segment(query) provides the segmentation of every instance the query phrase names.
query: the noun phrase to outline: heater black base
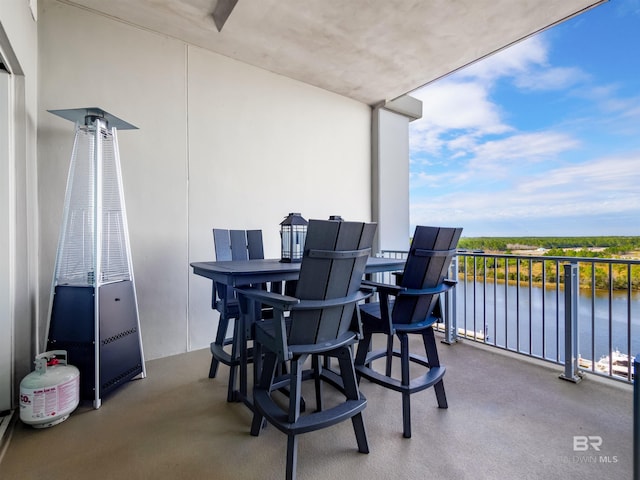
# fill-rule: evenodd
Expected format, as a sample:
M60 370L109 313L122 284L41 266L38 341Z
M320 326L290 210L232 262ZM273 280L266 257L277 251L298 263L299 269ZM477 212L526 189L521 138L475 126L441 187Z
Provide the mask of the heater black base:
M99 352L97 361L95 346L95 308L96 288L91 286L57 285L55 289L47 346L47 350L67 350L69 364L76 366L80 372L80 397L90 401L96 399L96 360L99 365L99 398L103 397L117 388L143 372L143 361L133 283L128 280L97 286L99 306Z

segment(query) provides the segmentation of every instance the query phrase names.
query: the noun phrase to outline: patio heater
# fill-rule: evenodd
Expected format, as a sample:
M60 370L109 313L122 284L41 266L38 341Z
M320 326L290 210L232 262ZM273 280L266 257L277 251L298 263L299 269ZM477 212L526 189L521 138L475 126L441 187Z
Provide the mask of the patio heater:
M80 369L80 395L83 399L92 400L94 408L100 408L103 396L137 376L146 376L123 192L116 129L138 129L132 125L99 108L62 109L49 112L75 123L75 137L67 182L62 224L58 246L51 294L50 319L47 331L47 350L67 350L69 362Z

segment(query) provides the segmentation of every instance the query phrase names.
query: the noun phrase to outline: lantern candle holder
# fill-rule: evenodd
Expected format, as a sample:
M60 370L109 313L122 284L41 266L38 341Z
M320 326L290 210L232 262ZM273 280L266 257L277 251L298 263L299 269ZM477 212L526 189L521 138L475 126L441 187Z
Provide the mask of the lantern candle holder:
M300 213L291 213L280 223L281 245L281 262L288 263L294 263L302 261L308 226L308 222L302 217Z

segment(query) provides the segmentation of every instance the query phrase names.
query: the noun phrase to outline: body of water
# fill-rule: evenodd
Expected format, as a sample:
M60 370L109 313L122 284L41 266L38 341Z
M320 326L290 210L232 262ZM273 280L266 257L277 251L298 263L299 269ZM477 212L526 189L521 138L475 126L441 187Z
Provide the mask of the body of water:
M554 361L564 362L564 289L521 286L468 281L457 284L457 327L483 335L487 343ZM578 351L583 359L596 361L616 350L632 356L640 354L640 293L632 293L630 300L627 293L614 291L610 298L609 292L598 292L593 296L589 290L580 292L578 303Z

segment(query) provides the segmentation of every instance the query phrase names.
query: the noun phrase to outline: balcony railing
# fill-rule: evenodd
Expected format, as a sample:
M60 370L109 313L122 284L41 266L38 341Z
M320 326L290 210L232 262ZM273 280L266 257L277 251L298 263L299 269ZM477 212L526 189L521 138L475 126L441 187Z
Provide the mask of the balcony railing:
M450 343L462 338L565 366L562 378L578 382L584 371L629 383L634 379L633 359L640 351L640 260L494 254L460 250L452 266L451 277L458 277L458 287L445 297L445 322L437 327L445 333L445 342ZM403 258L407 252L386 250L380 255Z

